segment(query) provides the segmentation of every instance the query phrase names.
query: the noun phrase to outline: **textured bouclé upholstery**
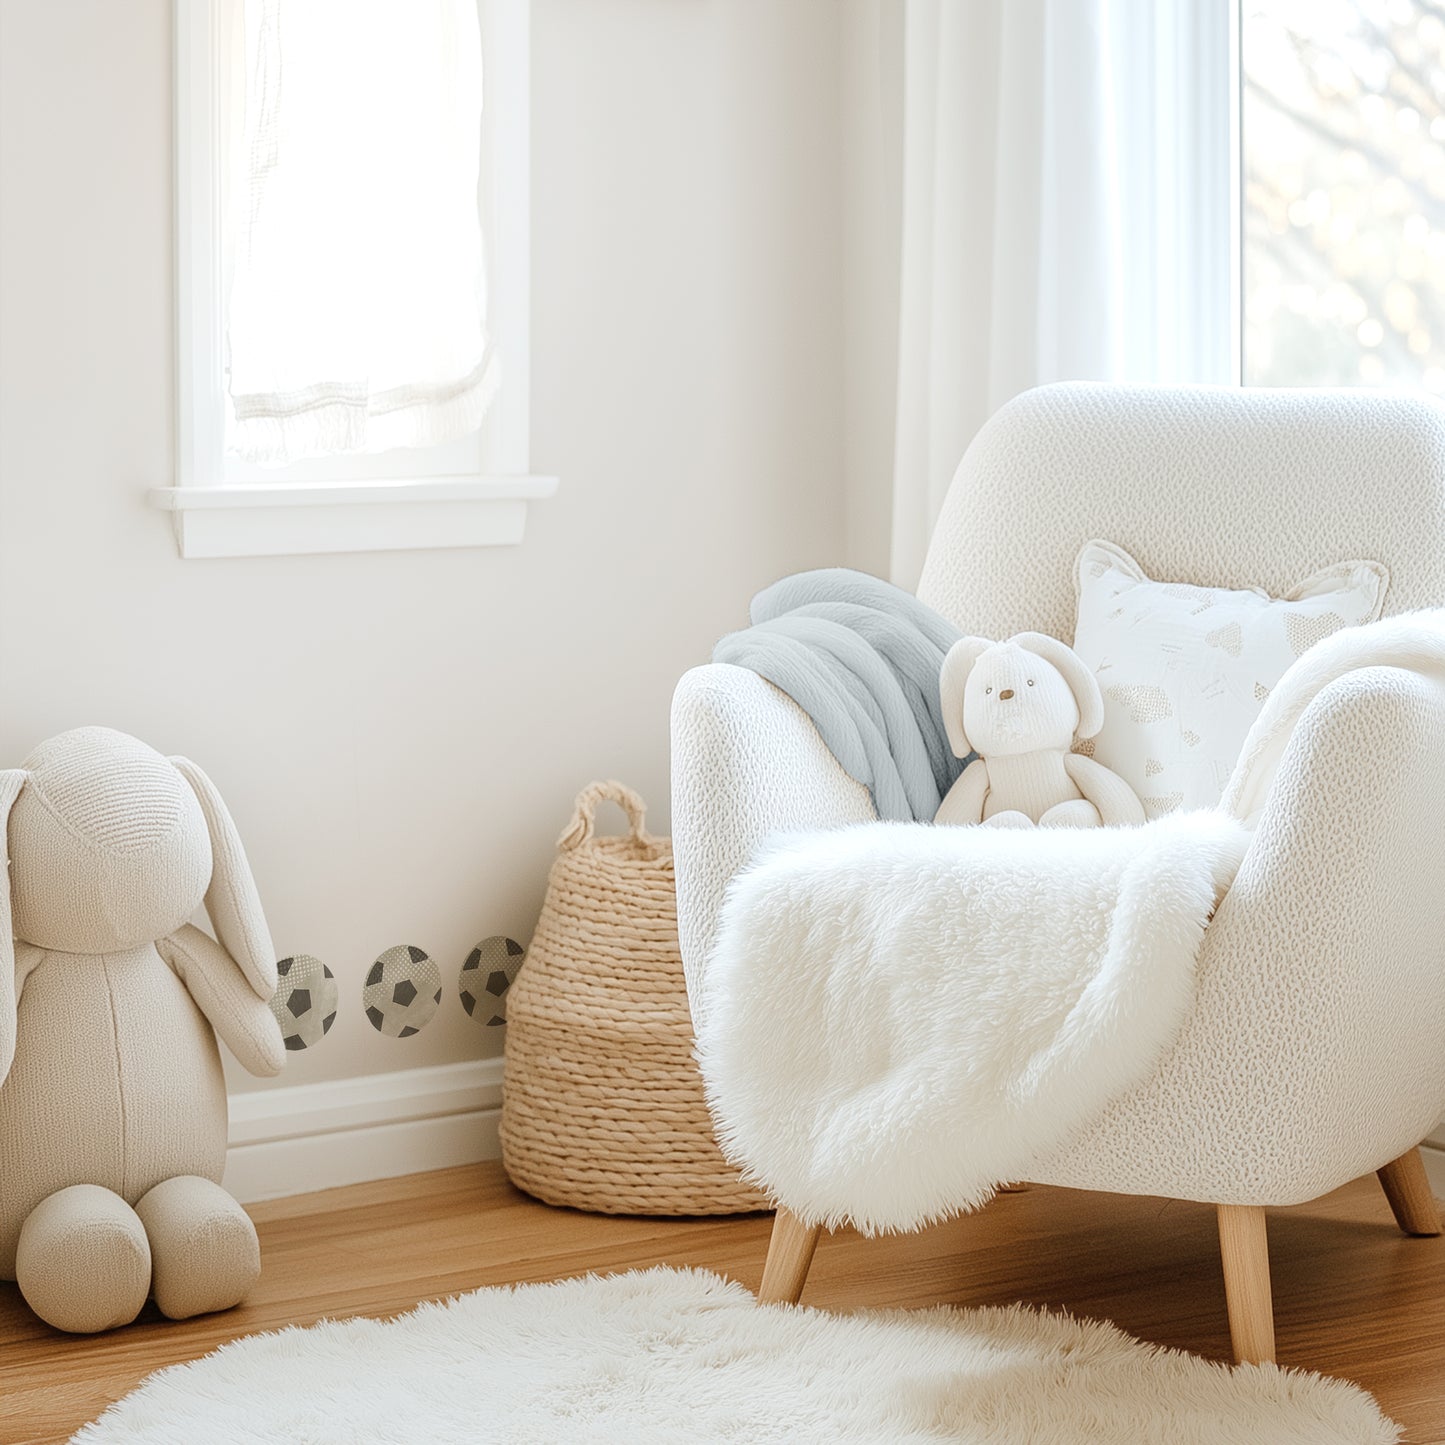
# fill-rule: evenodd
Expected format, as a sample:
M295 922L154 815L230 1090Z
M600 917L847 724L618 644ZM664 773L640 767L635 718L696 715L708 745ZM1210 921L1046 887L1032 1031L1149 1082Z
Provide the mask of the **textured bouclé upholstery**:
M1207 931L1198 966L1196 1004L1160 1069L1034 1174L1039 1182L1237 1204L1286 1204L1307 1200L1397 1157L1427 1134L1445 1105L1445 856L1438 825L1445 812L1445 691L1429 675L1367 666L1326 684L1293 726L1256 819L1254 841ZM1029 628L1071 638L1075 604L1072 568L1082 544L1102 535L1128 550L1153 577L1285 593L1300 577L1349 557L1370 557L1390 573L1385 616L1445 603L1445 410L1430 401L1374 393L1118 387L1063 383L1021 395L986 424L961 464L935 534L919 595L965 631L998 638ZM674 697L674 832L683 959L694 986L706 963L727 883L771 832L851 824L872 817L866 793L842 773L798 709L753 675L712 665L687 674Z
M997 638L1031 628L1071 640L1076 610L1073 565L1084 543L1104 537L1126 550L1151 577L1204 586L1257 587L1279 598L1312 572L1356 556L1381 563L1391 577L1385 615L1441 605L1445 588L1445 407L1422 399L1358 391L1122 387L1071 382L1026 392L1001 409L981 431L963 459L940 515L919 587L920 598L966 631Z

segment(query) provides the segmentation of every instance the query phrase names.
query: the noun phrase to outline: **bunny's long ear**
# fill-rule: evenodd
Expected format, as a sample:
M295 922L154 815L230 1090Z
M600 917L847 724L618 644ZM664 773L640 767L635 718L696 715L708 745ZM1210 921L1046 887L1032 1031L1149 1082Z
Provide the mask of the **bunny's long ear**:
M205 819L212 850L212 879L205 896L205 905L218 938L258 997L268 1001L275 992L278 981L274 949L253 877L237 829L218 791L204 772L187 758L177 757L170 759L195 793Z
M1021 647L1033 652L1054 666L1064 678L1074 696L1080 714L1076 734L1079 738L1092 738L1103 727L1103 700L1097 680L1074 651L1056 638L1038 632L1026 632L1016 636L1013 641Z
M9 814L28 777L23 770L0 770L0 1083L6 1079L13 1061L16 1039L17 1007L15 956L9 876L8 825Z
M993 643L987 639L972 636L962 638L952 646L946 655L940 671L940 695L944 722L949 744L955 756L964 759L973 749L964 729L963 716L964 693L968 677L978 659Z

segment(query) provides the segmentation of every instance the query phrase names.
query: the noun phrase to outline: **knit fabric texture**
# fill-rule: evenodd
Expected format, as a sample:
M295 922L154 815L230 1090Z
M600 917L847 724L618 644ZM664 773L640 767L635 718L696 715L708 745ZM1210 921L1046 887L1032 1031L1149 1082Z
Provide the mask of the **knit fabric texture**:
M850 569L822 569L785 578L755 595L750 608L751 626L719 640L712 661L755 670L799 704L844 770L867 788L879 818L930 821L962 766L948 745L937 683L942 660L960 632L902 588Z
M234 823L210 780L193 763L167 759L134 738L103 728L82 728L41 743L20 768L0 775L0 797L10 805L4 839L10 862L0 964L0 1276L14 1279L22 1228L33 1214L30 1276L64 1328L103 1328L123 1321L136 1258L134 1205L164 1181L186 1176L199 1182L171 1200L216 1188L225 1164L228 1108L216 1033L252 1073L277 1073L285 1059L280 1033L267 1002L276 987L275 959L256 889ZM215 1263L177 1210L152 1205L152 1215L167 1244L149 1243L172 1299L216 1299L204 1279ZM220 941L185 922L204 899ZM237 1242L240 1262L229 1278L242 1279L250 1239ZM74 1301L89 1290L93 1307L77 1310Z

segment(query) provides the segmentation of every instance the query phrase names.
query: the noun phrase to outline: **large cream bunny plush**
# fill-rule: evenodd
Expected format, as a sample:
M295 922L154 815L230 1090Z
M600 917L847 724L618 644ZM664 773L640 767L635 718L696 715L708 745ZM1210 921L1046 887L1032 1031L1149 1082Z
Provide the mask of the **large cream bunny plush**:
M1076 738L1092 738L1103 724L1103 704L1097 680L1073 651L1055 638L1027 631L1001 643L967 636L952 646L941 668L940 690L945 724L952 749L958 758L977 752L944 799L934 820L939 823L1008 826L1093 826L1144 822L1143 806L1129 784L1107 767L1070 750Z
M215 1033L255 1075L274 1075L285 1060L280 1030L267 1004L278 982L271 940L236 828L214 786L192 762L164 757L127 734L84 727L45 741L18 770L0 771L0 845L8 841L10 887L0 892L0 1278L14 1279L34 1313L60 1330L93 1333L132 1321L150 1294L164 1315L181 1318L232 1306L243 1297L259 1272L258 1238L248 1216L220 1184L226 1154L227 1102ZM186 921L203 901L220 943Z

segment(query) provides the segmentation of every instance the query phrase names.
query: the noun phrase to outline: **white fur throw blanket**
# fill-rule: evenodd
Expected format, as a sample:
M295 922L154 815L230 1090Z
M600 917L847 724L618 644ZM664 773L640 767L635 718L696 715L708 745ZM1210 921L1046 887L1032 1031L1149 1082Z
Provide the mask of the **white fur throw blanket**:
M697 1014L699 1059L724 1152L781 1203L809 1223L853 1224L866 1232L911 1229L986 1201L1001 1183L1028 1177L1034 1161L1059 1147L1124 1091L1147 1078L1173 1038L1193 996L1194 965L1206 922L1241 860L1250 835L1223 812L1197 812L1132 828L1015 830L880 823L783 840L731 886Z

